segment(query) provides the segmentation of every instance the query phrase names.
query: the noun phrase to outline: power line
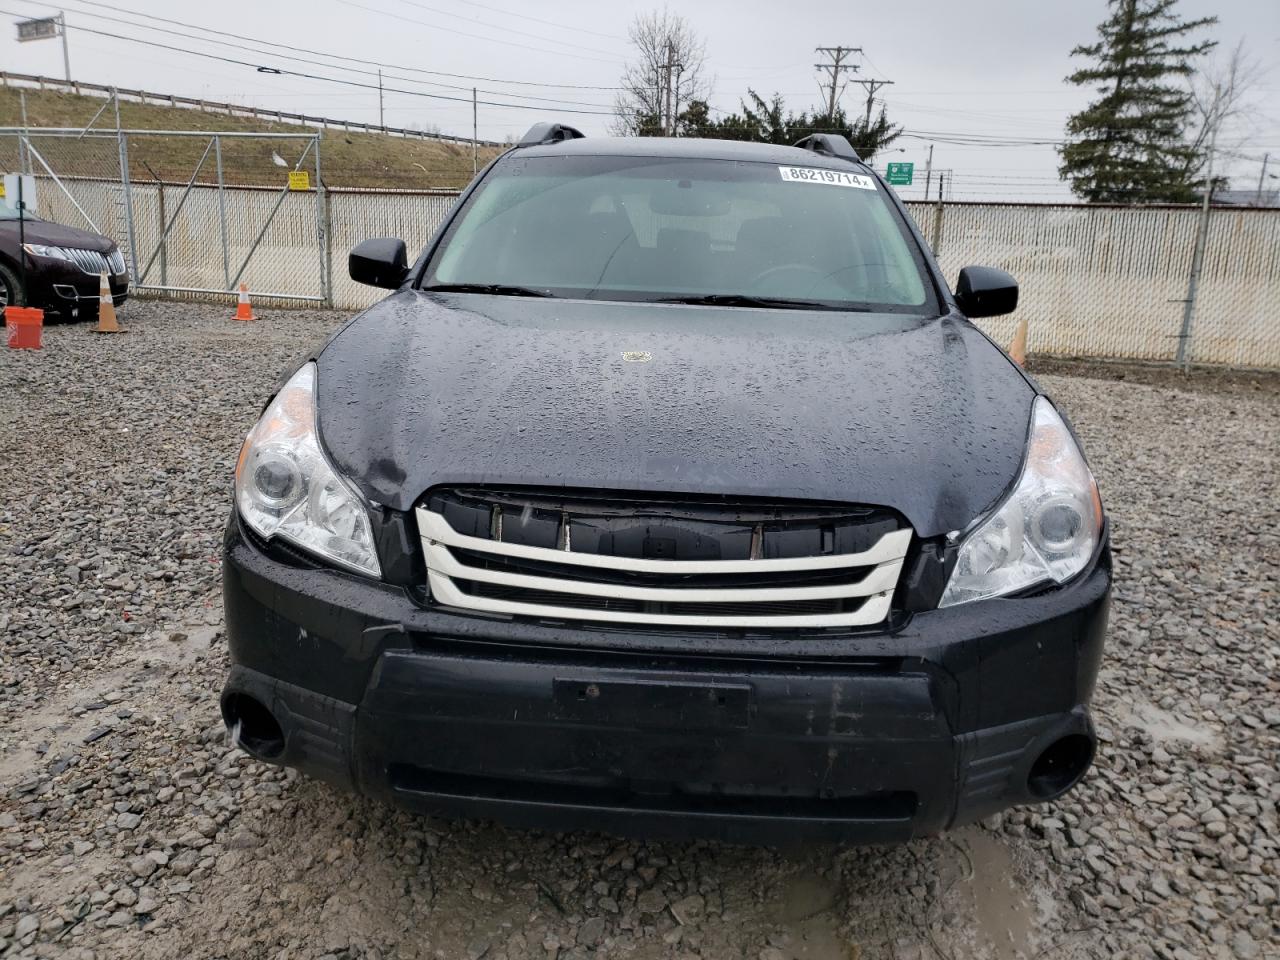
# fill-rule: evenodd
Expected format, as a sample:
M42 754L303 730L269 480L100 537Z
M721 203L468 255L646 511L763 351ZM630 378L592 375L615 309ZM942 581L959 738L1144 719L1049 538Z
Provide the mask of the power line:
M379 62L261 39L172 19L95 0L65 0L75 4L110 10L189 29L259 44L263 46L303 53L375 67L380 67L449 78L517 86L530 86L561 89L605 90L610 91L622 89L614 86L565 84L535 81L504 79L440 71L413 66L406 66ZM44 0L22 0L50 7L49 3Z
M884 86L893 84L893 81L886 80L864 79L855 79L855 83L863 86L867 91L865 119L864 123L865 127L869 129L870 125L872 108L876 91Z
M191 38L184 32L118 18L103 14L75 11L79 15L121 24L127 26L190 39L200 42L293 61L380 78L382 71L329 63L289 54L274 53L227 41L208 38ZM570 100L481 88L484 93L542 102L554 105L564 104L578 106L609 108L608 104ZM410 83L421 84L461 91L471 91L473 87L446 83L433 80L424 80L387 74L387 79ZM45 6L49 6L44 0L18 0ZM241 38L260 45L266 42L250 38ZM325 54L317 54L321 56L333 56Z
M337 0L338 3L381 16L388 17L432 29L487 42L545 53L557 54L557 51L549 51L545 48L517 42L482 36L450 28L443 27L437 24L368 6L349 0ZM617 61L575 54L578 59L591 61L616 66Z
M506 16L551 26L609 39L626 40L627 38L614 34L603 33L567 24L550 21L493 7L471 0L463 0L470 6L479 7Z
M527 32L522 28L507 27L444 10L415 0L398 0L403 4L435 14L458 19L490 29L519 35L546 43L551 43L577 50L584 50L595 53L601 52L598 45L594 47L588 47L566 41Z
M68 23L68 28L82 32L217 61L258 69L262 64L185 48ZM332 83L372 90L378 90L378 85L322 75L272 67L271 72L283 75ZM423 91L394 88L384 88L390 92L431 99L468 103L473 102L471 97L457 97ZM513 109L546 111L546 107L542 106L481 100L478 104ZM586 115L616 116L616 111L595 111L560 107L561 112ZM14 11L0 9L0 13L10 16L25 16Z

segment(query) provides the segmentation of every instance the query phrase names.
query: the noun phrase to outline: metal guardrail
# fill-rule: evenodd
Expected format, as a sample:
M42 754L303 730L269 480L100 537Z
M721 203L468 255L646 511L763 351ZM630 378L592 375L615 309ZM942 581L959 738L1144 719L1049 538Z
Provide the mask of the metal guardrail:
M292 123L353 131L375 133L425 140L472 144L472 138L307 115L134 89L119 88L98 84L4 71L0 71L0 85L7 86L14 85L33 86L37 89L58 89L82 95L101 95L109 97L116 93L123 98L145 104L189 108L232 116L237 116L284 123ZM488 140L475 140L479 146L503 146L500 142ZM144 131L151 133L164 131Z

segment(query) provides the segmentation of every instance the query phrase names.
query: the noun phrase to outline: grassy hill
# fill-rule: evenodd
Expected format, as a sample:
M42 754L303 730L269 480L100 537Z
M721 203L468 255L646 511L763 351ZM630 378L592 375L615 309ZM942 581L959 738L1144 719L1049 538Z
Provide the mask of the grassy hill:
M329 186L415 189L463 187L472 177L472 153L470 145L330 129L322 131L321 160L323 178ZM132 129L306 133L310 128L188 108L121 101L121 126ZM187 182L209 141L205 138L172 136L134 136L129 139L131 178ZM272 159L273 151L292 166L305 146L305 140L280 141L234 138L222 141L224 177L227 184L282 185L286 171ZM117 164L115 142L45 137L33 143L59 176L102 176L106 170L114 175ZM50 90L25 89L28 127L85 127L105 102L105 98ZM21 118L18 89L0 86L0 126L20 126ZM0 136L0 169L17 170L17 138ZM202 168L199 182L217 182L212 152ZM110 109L95 123L95 129L112 128L115 120ZM495 147L480 147L478 160L481 166L499 151ZM309 155L303 166L314 172L314 162Z

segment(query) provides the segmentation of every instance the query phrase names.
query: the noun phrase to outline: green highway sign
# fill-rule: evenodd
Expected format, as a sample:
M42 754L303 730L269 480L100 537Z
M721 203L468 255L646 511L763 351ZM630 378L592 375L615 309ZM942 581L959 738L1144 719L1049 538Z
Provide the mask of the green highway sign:
M914 164L910 162L894 162L888 164L886 178L887 182L892 185L912 185Z

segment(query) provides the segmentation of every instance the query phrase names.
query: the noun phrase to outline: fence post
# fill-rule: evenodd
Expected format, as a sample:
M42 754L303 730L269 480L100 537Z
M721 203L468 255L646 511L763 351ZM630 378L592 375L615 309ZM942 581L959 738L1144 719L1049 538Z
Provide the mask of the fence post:
M1195 305L1203 264L1214 184L1213 178L1214 155L1216 144L1217 129L1216 124L1210 138L1208 153L1206 181L1186 297L1175 362L1184 373L1188 371L1190 360L1190 341Z
M324 307L333 308L333 265L332 258L330 197L328 189L322 178L321 165L321 135L315 137L315 166L318 224L320 232L319 241L320 247L321 293L324 299Z
M1176 364L1184 372L1189 371L1191 334L1198 289L1202 271L1210 216L1209 191L1206 192L1200 219L1198 224L1190 276L1186 296L1176 355Z
M940 255L940 248L943 231L943 218L944 214L943 197L943 175L940 171L938 178L938 184L939 188L938 199L934 212L933 236L931 244L935 258Z
M158 228L160 236L160 258L161 286L168 286L167 269L167 237L165 207L165 184L157 179L158 219Z
M123 190L123 196L127 241L129 249L130 265L136 278L138 262L131 181L129 170L128 137L121 127L119 94L113 87L112 96L114 103L115 122L117 135L120 170Z
M225 202L224 179L220 136L214 136L219 215L224 271L224 289L230 293L229 254L228 227L227 223Z
M23 90L19 89L19 95L22 133L19 139L19 174L31 174L30 159L27 152L27 146L29 134L25 94Z

